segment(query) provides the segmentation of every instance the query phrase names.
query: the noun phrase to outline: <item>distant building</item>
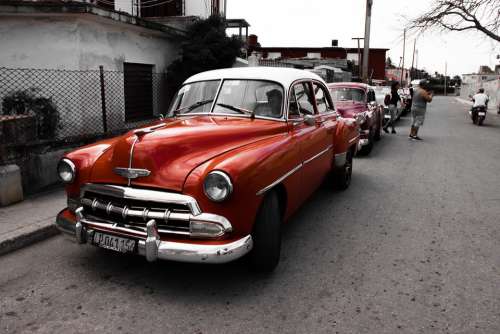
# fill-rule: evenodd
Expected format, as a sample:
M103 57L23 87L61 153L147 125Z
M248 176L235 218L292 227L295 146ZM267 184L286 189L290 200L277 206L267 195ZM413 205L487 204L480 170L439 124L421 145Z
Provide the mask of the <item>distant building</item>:
M469 99L469 96L474 95L480 88L484 89L486 94L490 96L490 101L489 105L494 107L499 108L500 102L500 65L497 65L494 72L487 66L480 66L478 73L462 74L462 84L460 92L461 97L465 99Z
M353 80L359 80L359 64L362 63L362 49L337 47L273 47L259 46L256 35L249 35L252 37L249 41L248 47L249 53L256 52L265 61L275 61L290 64L296 67L309 68L311 69L320 66L328 66L347 71L352 73ZM369 77L373 79L382 80L385 78L385 62L387 49L370 48L369 55Z

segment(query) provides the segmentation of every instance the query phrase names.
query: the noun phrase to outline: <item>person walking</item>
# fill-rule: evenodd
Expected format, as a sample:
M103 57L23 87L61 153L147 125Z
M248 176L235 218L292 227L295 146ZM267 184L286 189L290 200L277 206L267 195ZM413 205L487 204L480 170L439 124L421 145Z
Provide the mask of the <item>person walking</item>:
M427 103L431 102L433 97L433 93L429 91L428 82L425 80L421 80L418 86L414 91L411 112L412 120L411 131L410 129L409 139L414 140L423 140L418 135L419 128L423 125L425 119L425 115L427 107Z
M399 82L396 81L391 84L391 89L390 100L388 105L388 109L390 113L391 118L383 128L384 132L389 133L388 128L391 127L392 129L391 133L396 134L395 126L394 125L397 115L397 105L401 100L398 90L400 87Z

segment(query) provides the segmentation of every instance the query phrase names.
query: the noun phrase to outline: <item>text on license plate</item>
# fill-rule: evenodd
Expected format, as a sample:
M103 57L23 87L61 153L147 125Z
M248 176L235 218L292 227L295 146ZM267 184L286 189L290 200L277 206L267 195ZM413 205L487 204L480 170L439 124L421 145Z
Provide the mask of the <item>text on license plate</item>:
M485 116L485 112L479 112L478 115L481 116Z
M114 236L105 234L98 232L94 232L93 243L94 244L100 247L124 253L129 252L133 252L135 247L135 240L124 238Z

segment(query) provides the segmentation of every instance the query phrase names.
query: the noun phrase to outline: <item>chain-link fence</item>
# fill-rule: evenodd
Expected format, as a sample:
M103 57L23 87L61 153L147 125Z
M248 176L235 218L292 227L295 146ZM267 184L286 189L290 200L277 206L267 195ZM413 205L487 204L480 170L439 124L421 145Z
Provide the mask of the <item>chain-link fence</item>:
M47 150L94 141L96 139L115 135L150 122L165 110L167 101L165 101L165 75L151 72L123 72L98 70L78 71L43 69L13 69L0 67L0 164L14 163L22 159L35 150Z

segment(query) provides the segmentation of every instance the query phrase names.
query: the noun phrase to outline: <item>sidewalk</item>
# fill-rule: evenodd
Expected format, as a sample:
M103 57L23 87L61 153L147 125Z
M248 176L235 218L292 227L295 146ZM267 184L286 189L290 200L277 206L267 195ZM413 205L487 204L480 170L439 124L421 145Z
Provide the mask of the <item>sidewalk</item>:
M22 202L12 205L6 207L0 208L0 255L10 252L59 233L54 223L56 214L66 206L66 197L63 189L57 189L28 198Z

